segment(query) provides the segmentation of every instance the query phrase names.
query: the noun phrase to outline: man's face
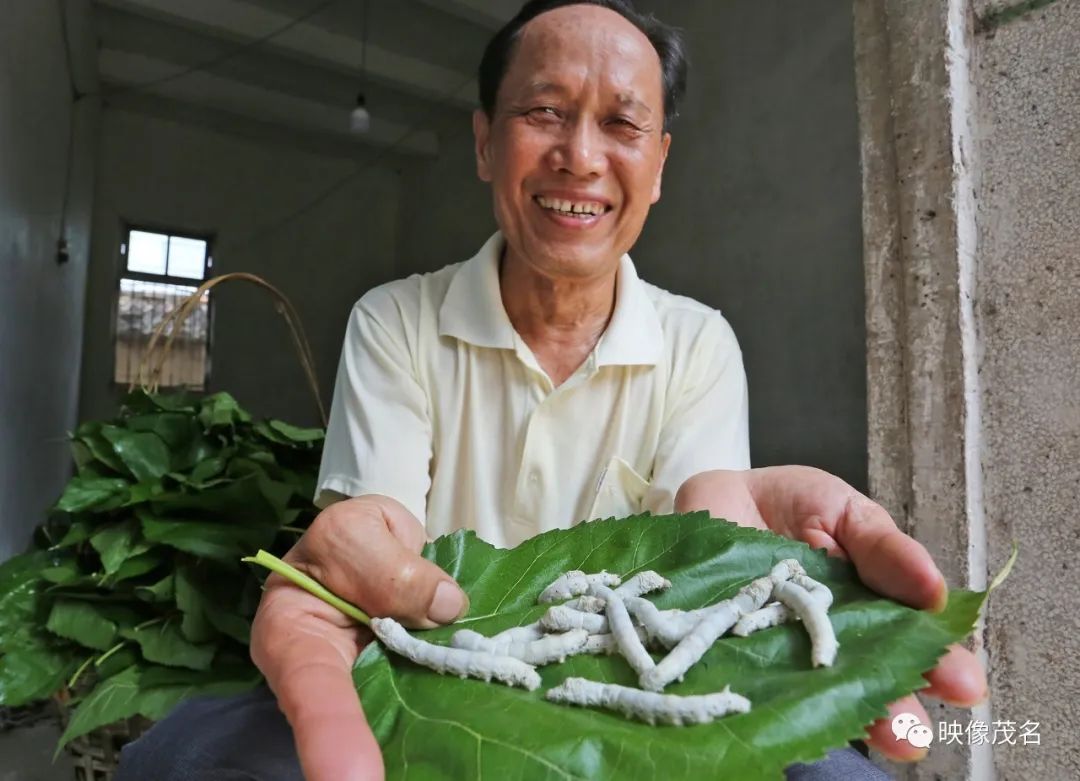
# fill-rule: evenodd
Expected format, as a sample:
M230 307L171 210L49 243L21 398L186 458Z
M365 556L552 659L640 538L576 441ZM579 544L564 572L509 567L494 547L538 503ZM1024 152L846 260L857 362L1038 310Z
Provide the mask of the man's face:
M479 176L492 184L496 219L512 251L545 276L586 277L609 271L638 238L650 207L660 196L661 175L671 136L663 132L663 89L659 57L647 37L617 13L597 6L580 5L561 8L538 16L524 27L499 90L492 121L480 110L474 116Z

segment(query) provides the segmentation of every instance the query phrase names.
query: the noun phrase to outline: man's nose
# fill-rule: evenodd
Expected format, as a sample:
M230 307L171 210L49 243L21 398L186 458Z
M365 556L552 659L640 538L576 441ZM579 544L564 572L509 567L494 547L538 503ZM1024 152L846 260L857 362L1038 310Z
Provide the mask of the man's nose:
M602 132L593 122L582 120L567 126L564 135L552 150L552 165L556 170L581 178L593 178L604 173L607 163L607 152Z

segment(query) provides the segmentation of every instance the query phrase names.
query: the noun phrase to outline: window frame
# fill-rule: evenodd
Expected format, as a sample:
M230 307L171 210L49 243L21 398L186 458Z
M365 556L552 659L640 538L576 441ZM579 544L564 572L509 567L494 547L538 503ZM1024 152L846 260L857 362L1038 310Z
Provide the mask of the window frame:
M131 383L117 382L116 345L119 338L118 327L118 307L123 279L187 287L197 288L210 278L213 265L213 251L215 235L208 232L186 230L149 222L120 220L119 239L117 245L118 271L115 282L111 320L111 363L110 382L113 387L127 387ZM206 242L206 252L204 260L203 275L201 279L134 271L128 269L132 231L139 231L179 238L199 240ZM211 380L214 324L214 296L207 290L207 319L206 358L202 389L195 392L207 392ZM163 390L188 389L187 386L162 386ZM166 258L166 272L169 263Z

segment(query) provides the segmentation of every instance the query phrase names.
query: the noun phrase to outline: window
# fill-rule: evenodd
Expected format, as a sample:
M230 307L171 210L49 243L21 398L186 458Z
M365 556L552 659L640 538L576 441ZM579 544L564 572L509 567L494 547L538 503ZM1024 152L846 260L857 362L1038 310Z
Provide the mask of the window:
M123 269L119 283L116 313L114 382L126 385L139 381L139 367L155 329L171 311L189 297L206 278L212 264L210 238L125 226L120 250ZM177 333L161 372L160 383L161 387L200 390L205 389L209 371L210 294L205 292L198 306Z

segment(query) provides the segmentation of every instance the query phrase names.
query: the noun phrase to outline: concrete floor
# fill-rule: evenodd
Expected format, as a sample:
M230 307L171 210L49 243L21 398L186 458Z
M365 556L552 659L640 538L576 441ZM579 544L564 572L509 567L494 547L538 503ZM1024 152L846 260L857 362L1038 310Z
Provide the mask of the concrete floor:
M64 752L53 763L53 755L60 732L56 724L44 722L34 725L0 732L0 781L74 781L74 771L70 760Z

